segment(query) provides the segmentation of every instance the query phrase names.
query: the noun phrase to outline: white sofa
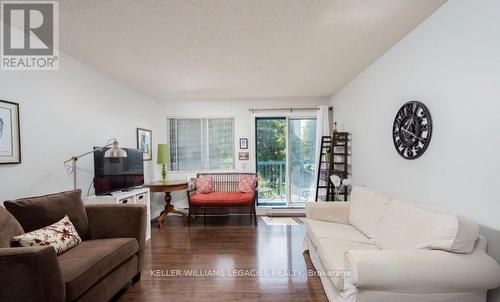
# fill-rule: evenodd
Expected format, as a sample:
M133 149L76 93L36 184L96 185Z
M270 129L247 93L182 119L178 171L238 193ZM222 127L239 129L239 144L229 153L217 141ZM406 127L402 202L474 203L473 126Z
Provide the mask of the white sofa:
M485 302L487 290L500 286L500 265L486 253L486 238L479 234L479 226L469 219L442 211L395 200L391 200L382 194L359 187L353 188L350 202L324 202L310 203L306 205L307 218L304 245L320 278L329 301L337 301L378 302L382 301L411 302L437 301L442 302Z

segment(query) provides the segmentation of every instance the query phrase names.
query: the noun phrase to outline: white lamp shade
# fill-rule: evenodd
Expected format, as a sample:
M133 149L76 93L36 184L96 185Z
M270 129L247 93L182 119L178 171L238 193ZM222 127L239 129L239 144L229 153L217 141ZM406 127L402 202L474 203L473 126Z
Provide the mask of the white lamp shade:
M352 179L344 179L342 182L343 186L348 186L352 183Z
M337 175L331 175L330 178L334 186L336 187L340 186L341 182L341 180L339 176Z
M113 142L113 146L108 150L104 153L105 158L123 158L127 157L127 155L126 151L119 147L119 145L117 141L116 140Z

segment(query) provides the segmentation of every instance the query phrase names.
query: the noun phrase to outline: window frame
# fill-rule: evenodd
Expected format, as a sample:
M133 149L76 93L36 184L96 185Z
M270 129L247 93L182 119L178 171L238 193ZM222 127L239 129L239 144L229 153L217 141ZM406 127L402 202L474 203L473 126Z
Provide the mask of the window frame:
M231 149L233 157L232 160L233 167L231 169L209 170L211 169L189 170L172 170L172 161L169 167L168 172L174 174L194 174L200 172L210 173L215 172L213 173L234 172L237 170L236 167L237 162L236 155L237 150L236 147L236 120L235 116L167 116L166 121L166 139L169 149L171 145L170 128L170 120L187 119L200 120L201 132L202 135L200 139L202 142L203 164L206 165L208 164L209 152L209 134L208 120L213 119L232 119L233 145Z

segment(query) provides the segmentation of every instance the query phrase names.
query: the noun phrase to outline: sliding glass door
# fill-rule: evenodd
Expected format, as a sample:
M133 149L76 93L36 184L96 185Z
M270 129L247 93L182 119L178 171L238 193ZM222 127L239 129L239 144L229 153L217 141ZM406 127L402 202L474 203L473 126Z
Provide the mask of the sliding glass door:
M316 120L312 118L280 117L256 117L255 122L256 148L256 170L259 176L259 188L258 205L265 206L301 206L306 202L314 200L315 160L316 152L315 148L316 126Z
M287 154L287 123L286 118L256 118L255 122L256 124L256 170L259 177L259 184L258 205L266 205L287 206L286 176L287 168L286 164Z
M309 201L313 201L315 196L315 186L314 182L315 178L316 138L316 119L289 119L288 145L289 171L289 186L290 190L289 203L291 205L302 204Z

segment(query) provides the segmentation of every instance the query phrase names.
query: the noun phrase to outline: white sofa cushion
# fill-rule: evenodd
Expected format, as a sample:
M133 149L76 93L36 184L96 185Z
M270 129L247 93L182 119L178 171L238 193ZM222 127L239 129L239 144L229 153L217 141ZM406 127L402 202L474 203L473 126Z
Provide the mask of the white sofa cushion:
M436 249L461 253L469 253L473 250L474 244L478 236L478 225L471 221L464 218L459 220L457 216L443 211L400 201L393 200L387 205L379 231L375 238L375 242L380 248L385 249L407 250L410 249Z
M345 260L345 256L346 252L354 250L378 250L379 248L372 244L363 243L337 238L320 238L317 245L318 255L326 271L325 273L330 279L334 285L339 290L344 290L344 276L342 276L343 271L346 273L345 278L351 278L350 273L346 271Z
M458 222L458 232L452 245L449 250L450 252L461 253L470 253L474 250L475 244L479 237L479 225L475 222L465 217L461 216L457 216Z
M306 215L307 219L317 220L338 223L345 224L349 224L349 218L350 202L309 202L305 204L306 210Z
M417 250L352 250L345 253L345 266L351 273L351 278L346 282L345 287L351 285L363 290L381 291L418 294L468 292L477 292L482 291L500 286L500 267L496 261L481 250L476 250L470 254L460 254L437 250L430 250L421 249ZM457 301L453 298L439 301ZM415 301L431 301L426 299L414 300Z
M357 242L372 244L373 242L368 238L361 233L355 228L353 226L344 224L328 222L316 220L306 219L306 230L314 245L317 246L320 238L336 238L345 239Z
M350 224L355 227L365 235L370 238L374 238L376 236L377 230L382 219L385 206L389 203L389 199L385 195L362 187L354 187L351 194L351 205L349 219Z

